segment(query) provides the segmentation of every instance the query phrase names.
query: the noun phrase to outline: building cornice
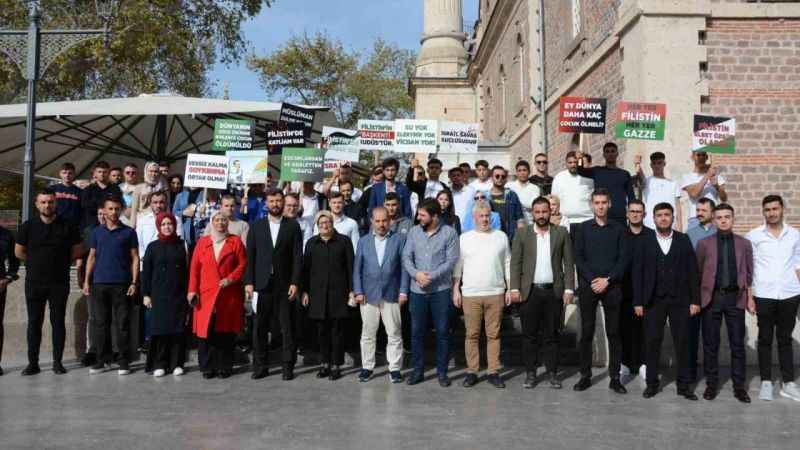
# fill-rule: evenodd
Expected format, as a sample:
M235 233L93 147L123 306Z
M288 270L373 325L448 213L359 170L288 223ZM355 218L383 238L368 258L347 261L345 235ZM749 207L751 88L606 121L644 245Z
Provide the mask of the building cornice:
M418 87L431 88L466 88L473 89L473 86L470 80L464 77L411 77L408 82L408 93L412 98L416 98L416 90Z
M519 7L522 2L518 1L507 0L500 2L493 8L482 37L478 45L475 55L469 63L467 71L467 76L474 84L477 79L480 69L486 67L488 61L511 20L515 16L514 12Z

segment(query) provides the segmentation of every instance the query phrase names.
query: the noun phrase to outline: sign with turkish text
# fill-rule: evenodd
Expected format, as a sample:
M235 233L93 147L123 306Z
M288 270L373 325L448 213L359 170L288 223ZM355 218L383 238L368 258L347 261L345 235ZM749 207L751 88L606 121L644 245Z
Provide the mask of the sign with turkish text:
M280 154L283 147L287 146L298 147L304 146L306 142L305 125L301 123L278 123L266 128L266 145L270 154Z
M693 152L701 152L731 154L735 152L735 132L736 128L735 119L724 117L700 115L695 114L693 125Z
M479 128L479 124L473 123L440 122L440 136L439 153L477 153L478 149Z
M615 126L615 137L619 139L626 139L660 141L664 141L664 136L666 121L666 104L652 103L620 102L617 109L618 111L617 122Z
M215 119L212 149L214 151L245 150L252 150L254 141L254 121L250 120L226 119Z
M190 188L226 189L228 181L228 157L223 155L188 154L185 169L184 186Z
M260 184L265 182L269 168L268 161L268 152L265 150L257 150L253 151L230 151L225 153L228 160L228 182L233 185L256 184Z
M438 125L438 121L434 120L417 120L401 119L395 121L395 146L394 151L405 153L434 153L437 151Z
M281 112L280 111L279 121L285 123L300 123L304 125L305 137L306 139L310 138L315 117L315 110L309 109L286 103L282 103Z
M319 182L323 181L324 175L323 167L324 163L324 150L312 148L298 148L288 147L283 149L281 160L281 166L280 181L284 181Z
M325 157L326 161L340 161L359 162L359 140L357 131L325 126L323 129L322 136L326 143L326 152Z
M569 97L560 97L559 126L559 132L576 133L604 134L606 122L606 106L607 100L603 98Z
M376 151L393 151L395 142L395 126L394 121L378 120L358 120L357 130L359 134L359 147L361 150Z

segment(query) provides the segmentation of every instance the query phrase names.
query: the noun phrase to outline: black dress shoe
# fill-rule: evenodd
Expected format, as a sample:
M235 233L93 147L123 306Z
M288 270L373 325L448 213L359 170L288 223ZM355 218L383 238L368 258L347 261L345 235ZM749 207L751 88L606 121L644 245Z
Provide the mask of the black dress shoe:
M718 393L716 387L712 386L707 386L703 394L703 398L708 401L711 401L715 399Z
M659 388L657 385L648 385L644 391L643 393L643 397L646 398L651 398L658 394Z
M751 400L746 390L741 388L737 388L735 389L734 390L734 397L738 400L743 403L751 403Z
M618 394L626 394L627 392L626 388L622 385L619 379L613 379L610 381L609 388L611 390Z
M211 379L216 377L216 372L212 371L206 371L208 372L203 372L202 376L204 380L205 379Z
M67 370L66 370L61 362L54 362L52 366L52 370L55 374L62 375L67 373Z
M523 383L523 387L526 389L531 389L535 387L536 381L536 371L530 371L526 372L526 377Z
M693 401L697 401L698 399L697 395L687 386L679 386L677 390L677 394L689 400Z
M494 373L495 374L488 374L487 379L488 383L496 387L501 389L507 387L502 379L498 374Z
M21 375L26 376L28 376L35 375L41 372L40 367L37 365L30 364L22 371Z
M255 369L251 375L251 379L255 380L262 379L268 376L270 371L266 368L257 368L259 369Z
M331 374L331 369L327 367L323 367L317 372L316 377L320 379L324 378L328 378Z
M417 373L415 373L408 377L408 378L406 382L409 386L415 385L420 383L425 380L423 374Z
M440 376L438 379L439 385L442 387L448 387L450 386L452 382L451 382L450 378L445 375L446 376Z
M289 381L293 379L294 377L293 366L288 366L288 365L283 367L282 374L282 379L285 381Z
M341 369L337 366L334 367L334 368L330 370L329 376L329 380L332 381L338 380L341 376Z
M0 367L0 375L1 377L4 373L2 367Z
M84 367L90 367L96 364L97 360L96 355L93 353L85 353L81 359L81 365Z
M591 387L591 378L587 377L582 377L573 387L574 392L575 391L584 391L590 387Z
M462 383L462 386L468 388L473 387L478 382L478 378L476 374L471 373L467 373Z
M218 376L221 379L226 379L232 376L232 370L230 369L224 369L219 371Z
M551 388L554 389L562 389L562 382L557 378L557 374L555 373L550 373L549 376L549 383Z

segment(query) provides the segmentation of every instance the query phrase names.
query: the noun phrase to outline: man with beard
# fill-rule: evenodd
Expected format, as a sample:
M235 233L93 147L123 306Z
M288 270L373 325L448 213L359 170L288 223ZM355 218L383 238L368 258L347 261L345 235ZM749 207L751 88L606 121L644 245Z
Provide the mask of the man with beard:
M700 313L699 273L696 256L688 236L673 229L674 211L671 204L663 202L655 205L653 213L656 233L649 233L641 238L640 244L634 249L633 267L634 307L636 316L644 318L646 337L646 388L643 394L644 398L651 398L659 392L659 361L665 325L668 318L676 356L677 394L693 401L699 400L690 387L687 353L688 318Z
M459 218L461 224L465 224L466 217L472 213L469 210L469 206L472 202L475 195L475 191L472 187L467 185L466 180L467 176L461 167L453 167L448 173L453 200L453 206L456 214Z
M94 166L92 172L92 183L87 186L83 191L81 197L81 209L83 216L82 228L89 226L95 226L98 224L97 219L97 209L101 204L104 199L110 196L116 197L122 200L122 192L119 186L109 182L108 175L110 167L108 163L104 161L98 161Z
M611 197L611 206L609 212L609 218L624 226L627 202L634 199L633 181L629 172L616 166L619 153L618 146L612 142L607 142L603 147L604 166L584 167L581 162L582 154L578 152L578 174L593 180L596 188L602 188L607 189ZM640 165L641 156L638 156L636 163L638 172Z
M408 187L403 184L396 181L396 177L399 170L399 161L393 158L389 158L383 162L383 172L384 180L373 185L370 190L370 199L368 205L368 214L371 214L371 210L376 207L384 204L385 196L389 193L396 193L400 199L401 213L404 217L412 218L411 196L411 192Z
M339 183L339 190L343 197L344 201L344 215L352 219L357 223L360 235L362 236L367 233L369 226L369 221L367 218L364 210L359 202L353 198L354 188L352 182L348 181Z
M244 278L246 296L252 300L254 293L258 295L253 337L253 372L251 378L260 379L268 376L268 335L272 315L278 315L282 338L282 380L293 380L296 357L292 318L294 311L292 303L297 299L302 267L303 237L299 225L295 219L284 217L284 195L279 189L269 189L266 194L269 217L255 221L251 232L247 236L247 266Z
M592 210L590 206L590 196L594 188L594 184L593 180L583 177L578 174L578 160L576 152L571 152L566 153L566 169L558 173L554 178L552 186L552 194L558 197L561 203L561 214L567 218L570 225L570 234L574 241L576 237L576 232L582 222L592 219Z
M388 193L385 198L383 207L387 209L389 215L390 225L390 229L392 233L407 234L414 225L413 221L409 218L402 215L401 212L401 201L399 196L395 193Z

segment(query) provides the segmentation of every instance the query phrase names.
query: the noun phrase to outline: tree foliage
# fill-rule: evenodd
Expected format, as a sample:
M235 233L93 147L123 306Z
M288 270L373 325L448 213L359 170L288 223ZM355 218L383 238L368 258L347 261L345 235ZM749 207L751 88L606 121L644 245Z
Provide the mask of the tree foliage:
M206 74L215 62L234 63L247 53L248 46L242 31L243 23L259 14L264 6L270 6L271 0L121 0L115 18L111 24L112 33L107 47L101 38L82 43L59 56L48 69L39 85L40 100L86 99L136 95L166 90L190 96L206 96L213 87ZM102 22L95 12L95 0L41 0L42 29L102 28ZM15 65L0 53L0 103L21 102L25 97L25 81ZM0 0L0 29L27 29L28 23L26 2L19 0Z
M341 42L323 33L291 37L282 47L263 57L251 56L248 61L249 68L258 74L262 86L269 96L280 97L306 104L326 105L332 108L340 124L345 127L354 127L359 119L392 119L398 117L406 117L412 112L414 104L407 91L407 82L414 72L415 54L380 39L376 40L368 51L348 50Z

